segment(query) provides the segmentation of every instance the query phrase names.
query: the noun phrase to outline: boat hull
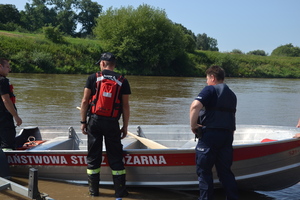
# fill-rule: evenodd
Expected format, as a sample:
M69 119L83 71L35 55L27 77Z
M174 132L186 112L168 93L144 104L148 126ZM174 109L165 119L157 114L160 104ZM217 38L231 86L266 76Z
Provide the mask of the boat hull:
M277 141L265 142L258 142L261 138L249 144L234 144L234 158L232 170L235 175L239 188L243 190L252 190L269 191L282 189L294 185L300 181L300 139L295 139L291 137L297 130L289 131L289 135L279 137L284 137L288 139L277 138L273 135ZM189 148L148 149L135 139L131 138L123 140L124 154L124 161L127 173L126 177L127 181L127 185L136 186L155 186L182 189L198 189L198 178L196 174L195 159L195 152L194 147L196 144L191 137L186 139L186 143L192 143ZM77 150L34 150L5 152L10 166L10 171L13 176L28 176L28 172L31 167L38 169L39 178L85 183L87 183L86 167L88 162L86 160L87 150ZM112 180L111 169L109 168L105 151L104 150L101 171L101 184L112 184ZM213 169L215 187L221 187L215 169ZM240 140L244 140L245 135L242 130L242 133L236 135L236 141ZM78 143L78 141L68 138L69 142ZM266 134L259 137L265 137L270 134ZM184 134L181 130L176 132ZM169 139L165 144L170 143ZM146 133L147 136L152 134Z
M195 157L194 150L170 150L166 151L154 150L134 150L132 151L125 151L124 159L127 175L127 185L140 186L162 186L169 187L186 185L187 186L193 186L197 185L197 179L195 167ZM22 176L27 175L29 167L32 167L38 169L39 175L40 178L47 179L73 181L87 181L86 167L87 165L86 158L87 152L85 151L72 152L68 151L62 152L52 152L16 152L13 154L7 153L8 160L11 166L10 169L11 173L15 176ZM102 184L112 184L112 177L111 170L108 165L106 154L104 151L101 169L101 180Z

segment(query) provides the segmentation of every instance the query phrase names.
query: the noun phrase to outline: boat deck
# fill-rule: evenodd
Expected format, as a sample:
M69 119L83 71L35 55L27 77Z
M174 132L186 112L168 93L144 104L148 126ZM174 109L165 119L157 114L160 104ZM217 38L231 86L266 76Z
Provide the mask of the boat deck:
M194 149L197 143L194 136L190 131L189 126L177 125L168 126L164 125L146 125L142 126L130 126L128 131L132 134L128 134L126 138L122 140L124 150L135 149L146 149L150 148L131 135L134 134L153 141L162 145L170 149ZM80 150L87 150L87 136L82 134L79 127L75 127L72 131L68 133L68 127L39 127L42 139L48 141L34 148L36 150L41 150L45 149L52 150L61 150L65 149ZM234 139L233 146L246 145L244 144L250 145L260 143L264 141L274 141L287 139L287 135L291 138L297 133L299 132L299 129L291 127L291 128L276 126L260 126L242 125L237 127L237 129L234 134ZM76 137L77 144L66 141L66 137ZM35 127L28 127L29 130ZM104 149L105 151L105 144Z

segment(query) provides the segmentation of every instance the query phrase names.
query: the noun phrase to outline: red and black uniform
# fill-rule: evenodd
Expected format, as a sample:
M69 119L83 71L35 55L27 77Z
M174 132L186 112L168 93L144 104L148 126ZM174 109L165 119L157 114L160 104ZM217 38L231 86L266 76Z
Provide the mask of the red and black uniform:
M3 76L0 76L0 142L1 148L15 149L15 139L16 133L13 116L11 114L6 108L3 101L1 97L1 95L9 94L11 100L14 105L15 105L15 96L13 93L13 86L9 84L9 79Z
M125 179L126 172L124 167L123 158L123 147L121 143L121 134L120 130L119 121L120 115L116 118L102 116L94 114L90 114L90 115L87 127L88 138L87 173L90 179L94 179L99 180L98 175L100 171L102 161L103 141L104 137L105 146L109 165L111 167L113 176L114 182L118 179ZM93 96L96 94L96 82L97 78L96 74L93 74L88 77L85 87L91 90ZM130 86L126 78L123 81L118 97L120 100L122 105L122 95L126 95L131 94ZM103 70L101 75L115 76L117 80L121 75L113 71L107 70ZM122 112L122 107L120 109ZM116 194L117 196L117 189ZM119 192L122 193L122 191Z

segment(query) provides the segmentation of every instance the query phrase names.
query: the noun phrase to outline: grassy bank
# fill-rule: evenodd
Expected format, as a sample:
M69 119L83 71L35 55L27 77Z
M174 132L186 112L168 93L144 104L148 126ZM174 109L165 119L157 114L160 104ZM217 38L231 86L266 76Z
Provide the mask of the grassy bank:
M4 32L0 31L0 37L1 41L0 46L0 55L3 57L9 57L12 61L12 67L14 72L27 73L66 73L70 74L77 73L91 73L98 69L98 66L94 65L95 61L98 59L102 51L101 44L96 40L80 39L65 37L66 42L61 44L56 44L44 38L43 34L28 34L9 32Z
M236 54L225 53L215 52L203 52L199 51L189 57L193 60L198 69L203 70L208 66L212 64L216 64L222 66L226 71L228 76L237 77L254 77L281 78L300 78L300 57L285 57L263 56L252 55Z
M52 42L46 39L43 34L28 34L13 32L0 31L0 56L11 58L13 71L19 73L66 73L70 74L79 73L91 73L98 70L98 66L93 63L98 60L101 53L108 50L101 48L106 45L100 43L100 41L91 39L83 39L67 37L64 38L65 42L58 44ZM213 64L221 65L226 71L228 76L235 77L246 77L291 78L300 78L300 57L283 57L261 56L225 53L206 51L197 51L193 53L188 53L180 58L176 59L171 65L172 73L163 75L178 76L204 76L205 69ZM131 71L125 70L124 63L119 63L118 71L127 74L132 74L147 75L137 73L133 68ZM154 73L150 75L158 75Z

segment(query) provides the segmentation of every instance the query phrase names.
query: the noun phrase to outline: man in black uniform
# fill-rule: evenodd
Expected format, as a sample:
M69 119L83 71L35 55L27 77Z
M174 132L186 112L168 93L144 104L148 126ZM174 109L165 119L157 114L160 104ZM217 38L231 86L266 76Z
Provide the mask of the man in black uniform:
M238 200L238 193L237 186L234 175L231 170L231 167L233 159L233 150L232 146L233 138L233 134L236 128L235 123L235 116L237 101L236 96L224 82L225 72L220 66L212 66L206 70L207 86L199 94L192 103L190 109L190 122L192 133L197 134L202 133L198 135L199 139L196 148L196 158L197 172L199 183L200 195L199 200L213 200L213 179L212 168L215 165L219 179L225 189L227 200Z
M4 58L0 58L0 97L1 95L0 102L0 144L2 149L5 150L10 150L15 149L15 139L16 133L14 121L15 120L17 126L20 126L22 124L22 120L19 116L17 112L17 110L15 106L15 96L13 93L13 86L9 84L9 79L5 78L11 70L10 67L9 60Z
M99 191L100 171L102 159L102 150L103 136L105 139L106 152L110 168L111 166L116 198L128 195L125 185L125 177L126 173L123 161L123 147L121 143L121 139L126 138L130 112L129 101L129 96L131 93L130 86L126 78L113 71L116 65L116 60L114 55L110 53L103 53L97 64L100 64L101 72L90 75L87 79L81 104L81 127L82 133L88 135L88 152L87 161L88 163L87 170L89 185L89 191L91 196L99 196ZM110 116L103 116L101 111L106 112L110 108L99 108L103 110L97 110L98 106L92 107L98 103L98 99L115 96L117 96L117 101L113 103L117 114L113 114ZM98 84L103 84L105 79L114 81L119 84L120 90L116 90L116 94L111 94L114 92L101 92L101 88ZM119 119L122 114L123 124L121 130L119 124ZM90 110L89 120L87 122L88 110ZM97 84L95 81L102 81Z

